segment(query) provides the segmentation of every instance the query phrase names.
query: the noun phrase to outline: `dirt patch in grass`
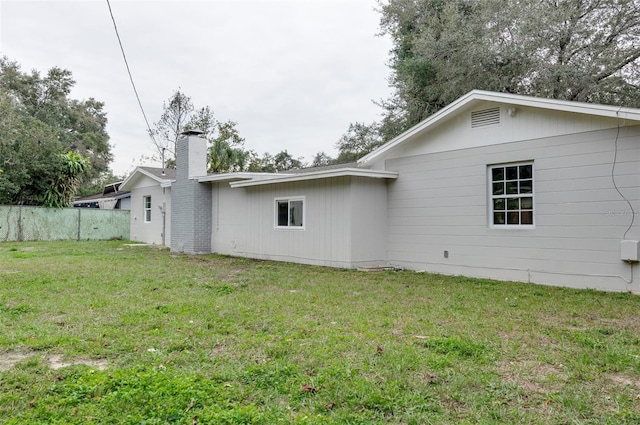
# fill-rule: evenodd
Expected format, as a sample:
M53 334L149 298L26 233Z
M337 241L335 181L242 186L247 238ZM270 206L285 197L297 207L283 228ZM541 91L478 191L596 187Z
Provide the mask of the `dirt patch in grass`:
M605 326L621 330L628 330L632 331L636 333L640 333L640 321L633 318L620 319L612 318L602 318L597 321Z
M640 379L627 376L620 374L609 374L607 377L609 380L618 385L628 387L633 387L640 390Z
M107 368L107 364L106 360L102 359L74 359L67 361L63 361L63 355L53 355L48 358L47 364L51 369L56 370L66 367L74 365L84 365L100 370L104 370Z
M0 372L9 370L13 368L16 364L34 354L30 353L7 352L9 353L0 353Z
M561 369L563 365L555 366L550 364L529 360L517 360L504 362L498 366L498 374L507 382L512 383L517 385L527 392L534 392L544 394L558 389L567 379L566 373Z
M609 317L601 317L586 314L580 317L577 317L566 314L559 313L553 316L541 315L538 319L541 324L548 326L553 329L562 329L570 331L588 331L600 327L608 328L619 331L628 330L636 332L640 332L640 320L636 317L615 318Z
M107 368L107 361L104 359L82 359L82 358L63 361L63 355L56 354L45 357L48 367L55 370L74 365L85 365L99 370L103 370ZM0 353L0 372L10 370L18 363L37 354L33 352L7 352L5 353Z

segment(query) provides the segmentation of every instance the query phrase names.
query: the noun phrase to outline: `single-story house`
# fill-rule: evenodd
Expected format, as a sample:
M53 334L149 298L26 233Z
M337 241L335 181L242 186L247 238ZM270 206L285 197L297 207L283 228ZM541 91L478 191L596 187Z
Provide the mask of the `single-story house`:
M160 245L166 245L170 241L171 229L171 185L176 176L176 170L150 167L137 167L125 180L119 189L131 191L130 236L131 240Z
M353 164L277 174L249 173L206 174L206 142L194 132L186 134L178 143L176 176L161 178L149 169L139 168L121 185L132 194L131 236L137 240L161 244L160 233L173 252L216 253L338 267L391 266L432 272L605 290L640 292L640 278L634 279L639 257L640 221L634 218L640 210L640 109L563 101L484 91L472 91Z
M73 201L73 207L80 208L118 209L123 210L130 210L130 192L118 190L123 182L119 182L111 183L106 185L101 192L90 195L75 198Z

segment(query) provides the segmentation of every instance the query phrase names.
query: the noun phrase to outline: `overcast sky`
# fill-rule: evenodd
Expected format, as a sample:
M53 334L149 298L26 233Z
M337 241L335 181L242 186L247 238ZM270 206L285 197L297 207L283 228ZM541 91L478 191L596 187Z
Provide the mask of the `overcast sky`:
M304 156L308 163L319 150L335 156L335 144L351 122L370 122L379 118L380 109L372 102L389 96L387 59L392 42L386 37L377 36L379 20L376 0L267 0L135 1L111 0L111 6L141 101L151 124L159 119L163 104L178 87L192 98L195 107L211 106L218 120L235 120L248 149L274 154L285 149L295 157ZM128 76L114 30L106 0L56 1L0 0L0 53L21 64L23 71L38 70L44 73L53 65L70 70L76 82L71 98L82 99L92 97L105 103L114 160L111 167L116 174L123 174L140 164L141 157L153 155L154 150Z

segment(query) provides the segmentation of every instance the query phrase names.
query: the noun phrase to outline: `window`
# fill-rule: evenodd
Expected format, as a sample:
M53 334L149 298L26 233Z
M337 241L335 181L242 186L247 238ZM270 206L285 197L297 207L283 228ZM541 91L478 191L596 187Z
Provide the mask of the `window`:
M510 164L493 166L489 167L490 191L490 219L492 227L513 226L533 226L534 222L533 162L525 163Z
M302 229L304 225L304 198L300 197L295 198L281 199L275 199L275 223L276 227L280 228L284 227L289 228L297 228Z
M144 221L147 222L151 222L151 196L145 196L143 197L144 217Z

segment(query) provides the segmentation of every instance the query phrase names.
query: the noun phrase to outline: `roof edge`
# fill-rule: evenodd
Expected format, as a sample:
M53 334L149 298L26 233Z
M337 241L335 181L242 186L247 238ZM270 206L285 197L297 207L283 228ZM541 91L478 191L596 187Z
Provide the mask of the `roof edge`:
M135 175L139 173L152 179L156 181L161 184L165 182L171 182L172 180L167 178L167 179L158 178L157 176L149 172L142 167L138 165L134 170L121 184L119 190L132 190L127 185L132 181Z
M640 121L640 109L625 107L545 98L480 90L474 90L469 92L381 146L358 160L357 165L362 166L370 162L414 135L421 132L445 119L472 101L489 101L514 104L520 106L525 106L569 112L586 114L617 119Z
M272 178L272 176L288 176L292 174L276 173L248 172L232 172L234 173L229 173L209 174L205 176L197 177L197 181L200 183L207 182L222 182L242 180L250 180L255 179L255 180Z
M271 184L284 183L319 179L350 176L355 177L384 178L387 179L395 179L399 176L398 172L374 170L358 168L342 168L316 172L290 175L264 179L232 182L229 184L233 188L245 187Z

